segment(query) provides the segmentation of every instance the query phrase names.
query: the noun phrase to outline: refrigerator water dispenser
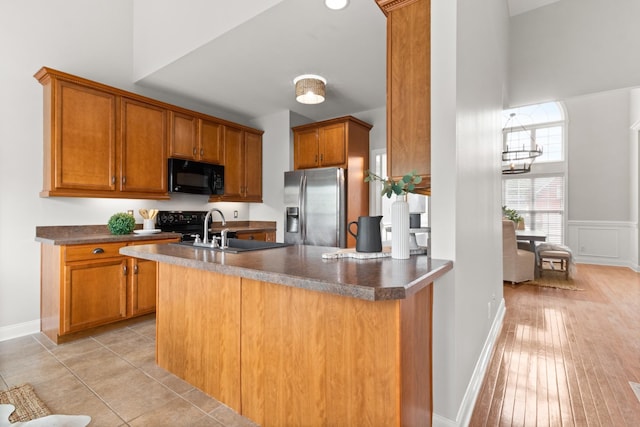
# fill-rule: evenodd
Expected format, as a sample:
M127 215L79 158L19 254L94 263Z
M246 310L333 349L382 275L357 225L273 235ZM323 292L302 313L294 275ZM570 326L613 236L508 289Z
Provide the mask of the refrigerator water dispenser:
M286 231L292 233L299 233L299 207L286 207Z

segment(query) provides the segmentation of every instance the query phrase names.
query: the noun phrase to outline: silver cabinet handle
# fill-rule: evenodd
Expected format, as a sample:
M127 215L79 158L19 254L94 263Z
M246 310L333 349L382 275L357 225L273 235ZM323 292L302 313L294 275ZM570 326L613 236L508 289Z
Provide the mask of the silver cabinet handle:
M92 253L95 254L100 254L104 253L104 249L103 249L99 247L98 247L94 249L93 249Z

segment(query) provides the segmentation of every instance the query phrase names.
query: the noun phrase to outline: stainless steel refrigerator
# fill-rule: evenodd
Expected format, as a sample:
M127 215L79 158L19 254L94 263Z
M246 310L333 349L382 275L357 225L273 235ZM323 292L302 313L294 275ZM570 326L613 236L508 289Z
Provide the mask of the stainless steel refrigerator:
M346 248L346 200L345 171L341 168L318 168L285 172L284 181L285 223L284 241L288 243Z

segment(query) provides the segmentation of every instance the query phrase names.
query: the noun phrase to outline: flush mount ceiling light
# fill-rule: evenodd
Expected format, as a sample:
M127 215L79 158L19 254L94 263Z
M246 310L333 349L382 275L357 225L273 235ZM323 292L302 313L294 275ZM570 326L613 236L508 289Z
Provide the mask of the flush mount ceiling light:
M325 0L325 5L330 9L335 10L339 10L343 9L348 5L349 1L347 0Z
M325 91L326 79L320 76L308 74L297 76L293 81L295 88L296 100L301 103L306 104L315 104L322 103L325 99Z

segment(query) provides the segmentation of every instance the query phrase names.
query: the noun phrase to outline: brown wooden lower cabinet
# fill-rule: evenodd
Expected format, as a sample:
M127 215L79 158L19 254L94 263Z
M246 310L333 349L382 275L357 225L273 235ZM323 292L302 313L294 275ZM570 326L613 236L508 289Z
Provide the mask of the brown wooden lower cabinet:
M157 363L262 426L304 425L413 426L431 425L432 404L431 387L431 325L432 285L403 300L367 301L162 263L159 267L157 322Z
M56 343L66 341L65 337L100 326L154 312L156 307L156 270L157 266L156 262L121 256L118 249L128 244L167 243L178 239L146 241L86 244L78 245L61 245L41 244L41 331Z

